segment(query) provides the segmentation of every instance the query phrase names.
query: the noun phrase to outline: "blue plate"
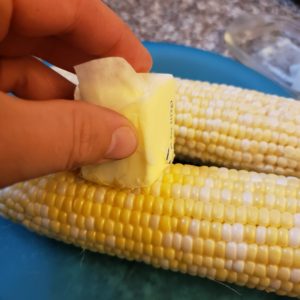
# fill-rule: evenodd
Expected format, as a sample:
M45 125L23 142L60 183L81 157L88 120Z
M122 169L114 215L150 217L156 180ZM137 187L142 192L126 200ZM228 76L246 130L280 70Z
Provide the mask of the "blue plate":
M116 258L81 250L81 249L34 234L22 227L0 218L0 300L11 300L18 299L27 300L41 299L45 300L88 299L153 299L153 296L157 299L229 299L233 300L248 299L282 299L273 294L269 294L232 285L225 285L208 280L163 270L158 270L141 263L130 262ZM180 77L205 80L212 82L232 84L240 87L256 89L265 92L285 96L290 96L283 89L264 77L232 60L215 54L186 47L167 44L146 42L145 44L152 54L154 61L153 72L168 72Z

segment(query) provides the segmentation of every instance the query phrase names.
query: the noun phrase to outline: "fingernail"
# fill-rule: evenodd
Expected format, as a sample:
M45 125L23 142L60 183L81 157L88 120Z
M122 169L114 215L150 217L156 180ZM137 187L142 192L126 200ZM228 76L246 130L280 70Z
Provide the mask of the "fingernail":
M107 159L119 159L124 158L128 156L133 153L137 145L137 141L136 136L133 130L129 127L120 127L113 132L110 145L105 155L106 160Z

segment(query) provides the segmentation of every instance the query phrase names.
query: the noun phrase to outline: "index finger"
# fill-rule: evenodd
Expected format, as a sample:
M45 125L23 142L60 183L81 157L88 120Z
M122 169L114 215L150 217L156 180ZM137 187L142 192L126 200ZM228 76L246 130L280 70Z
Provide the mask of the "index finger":
M98 0L42 0L15 0L13 3L13 16L11 20L11 29L18 34L27 37L34 37L57 36L74 47L82 51L88 55L101 57L106 56L123 56L137 71L148 71L152 63L150 55L126 24L110 9L102 2Z

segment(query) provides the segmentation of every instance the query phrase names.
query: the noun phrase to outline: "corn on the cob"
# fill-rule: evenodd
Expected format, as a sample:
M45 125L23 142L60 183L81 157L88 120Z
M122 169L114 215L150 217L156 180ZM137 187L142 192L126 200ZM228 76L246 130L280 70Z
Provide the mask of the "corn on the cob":
M123 258L138 260L155 266L246 286L276 292L281 295L300 296L300 180L296 178L270 175L212 167L200 167L176 164L169 167L158 181L150 187L133 190L107 188L84 181L75 173L62 173L25 182L0 190L0 214L21 223L30 229L41 234L94 251L103 252Z
M197 81L177 79L175 142L176 157L191 161L199 160L217 165L242 169L253 170L266 173L273 173L300 177L300 102L285 98L268 95L255 91L251 91L229 86L213 84Z

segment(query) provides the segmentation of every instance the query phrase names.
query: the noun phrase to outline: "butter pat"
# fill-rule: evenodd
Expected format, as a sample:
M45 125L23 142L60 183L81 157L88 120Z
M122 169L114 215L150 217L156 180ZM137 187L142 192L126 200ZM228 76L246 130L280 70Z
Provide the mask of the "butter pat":
M75 93L76 98L115 110L130 120L137 130L138 140L138 149L130 157L97 165L90 165L81 168L82 176L87 180L106 185L113 186L133 188L148 186L158 179L163 171L174 159L174 111L175 81L172 75L167 74L137 73L123 58L111 57L91 61L75 67L78 78L79 84Z

